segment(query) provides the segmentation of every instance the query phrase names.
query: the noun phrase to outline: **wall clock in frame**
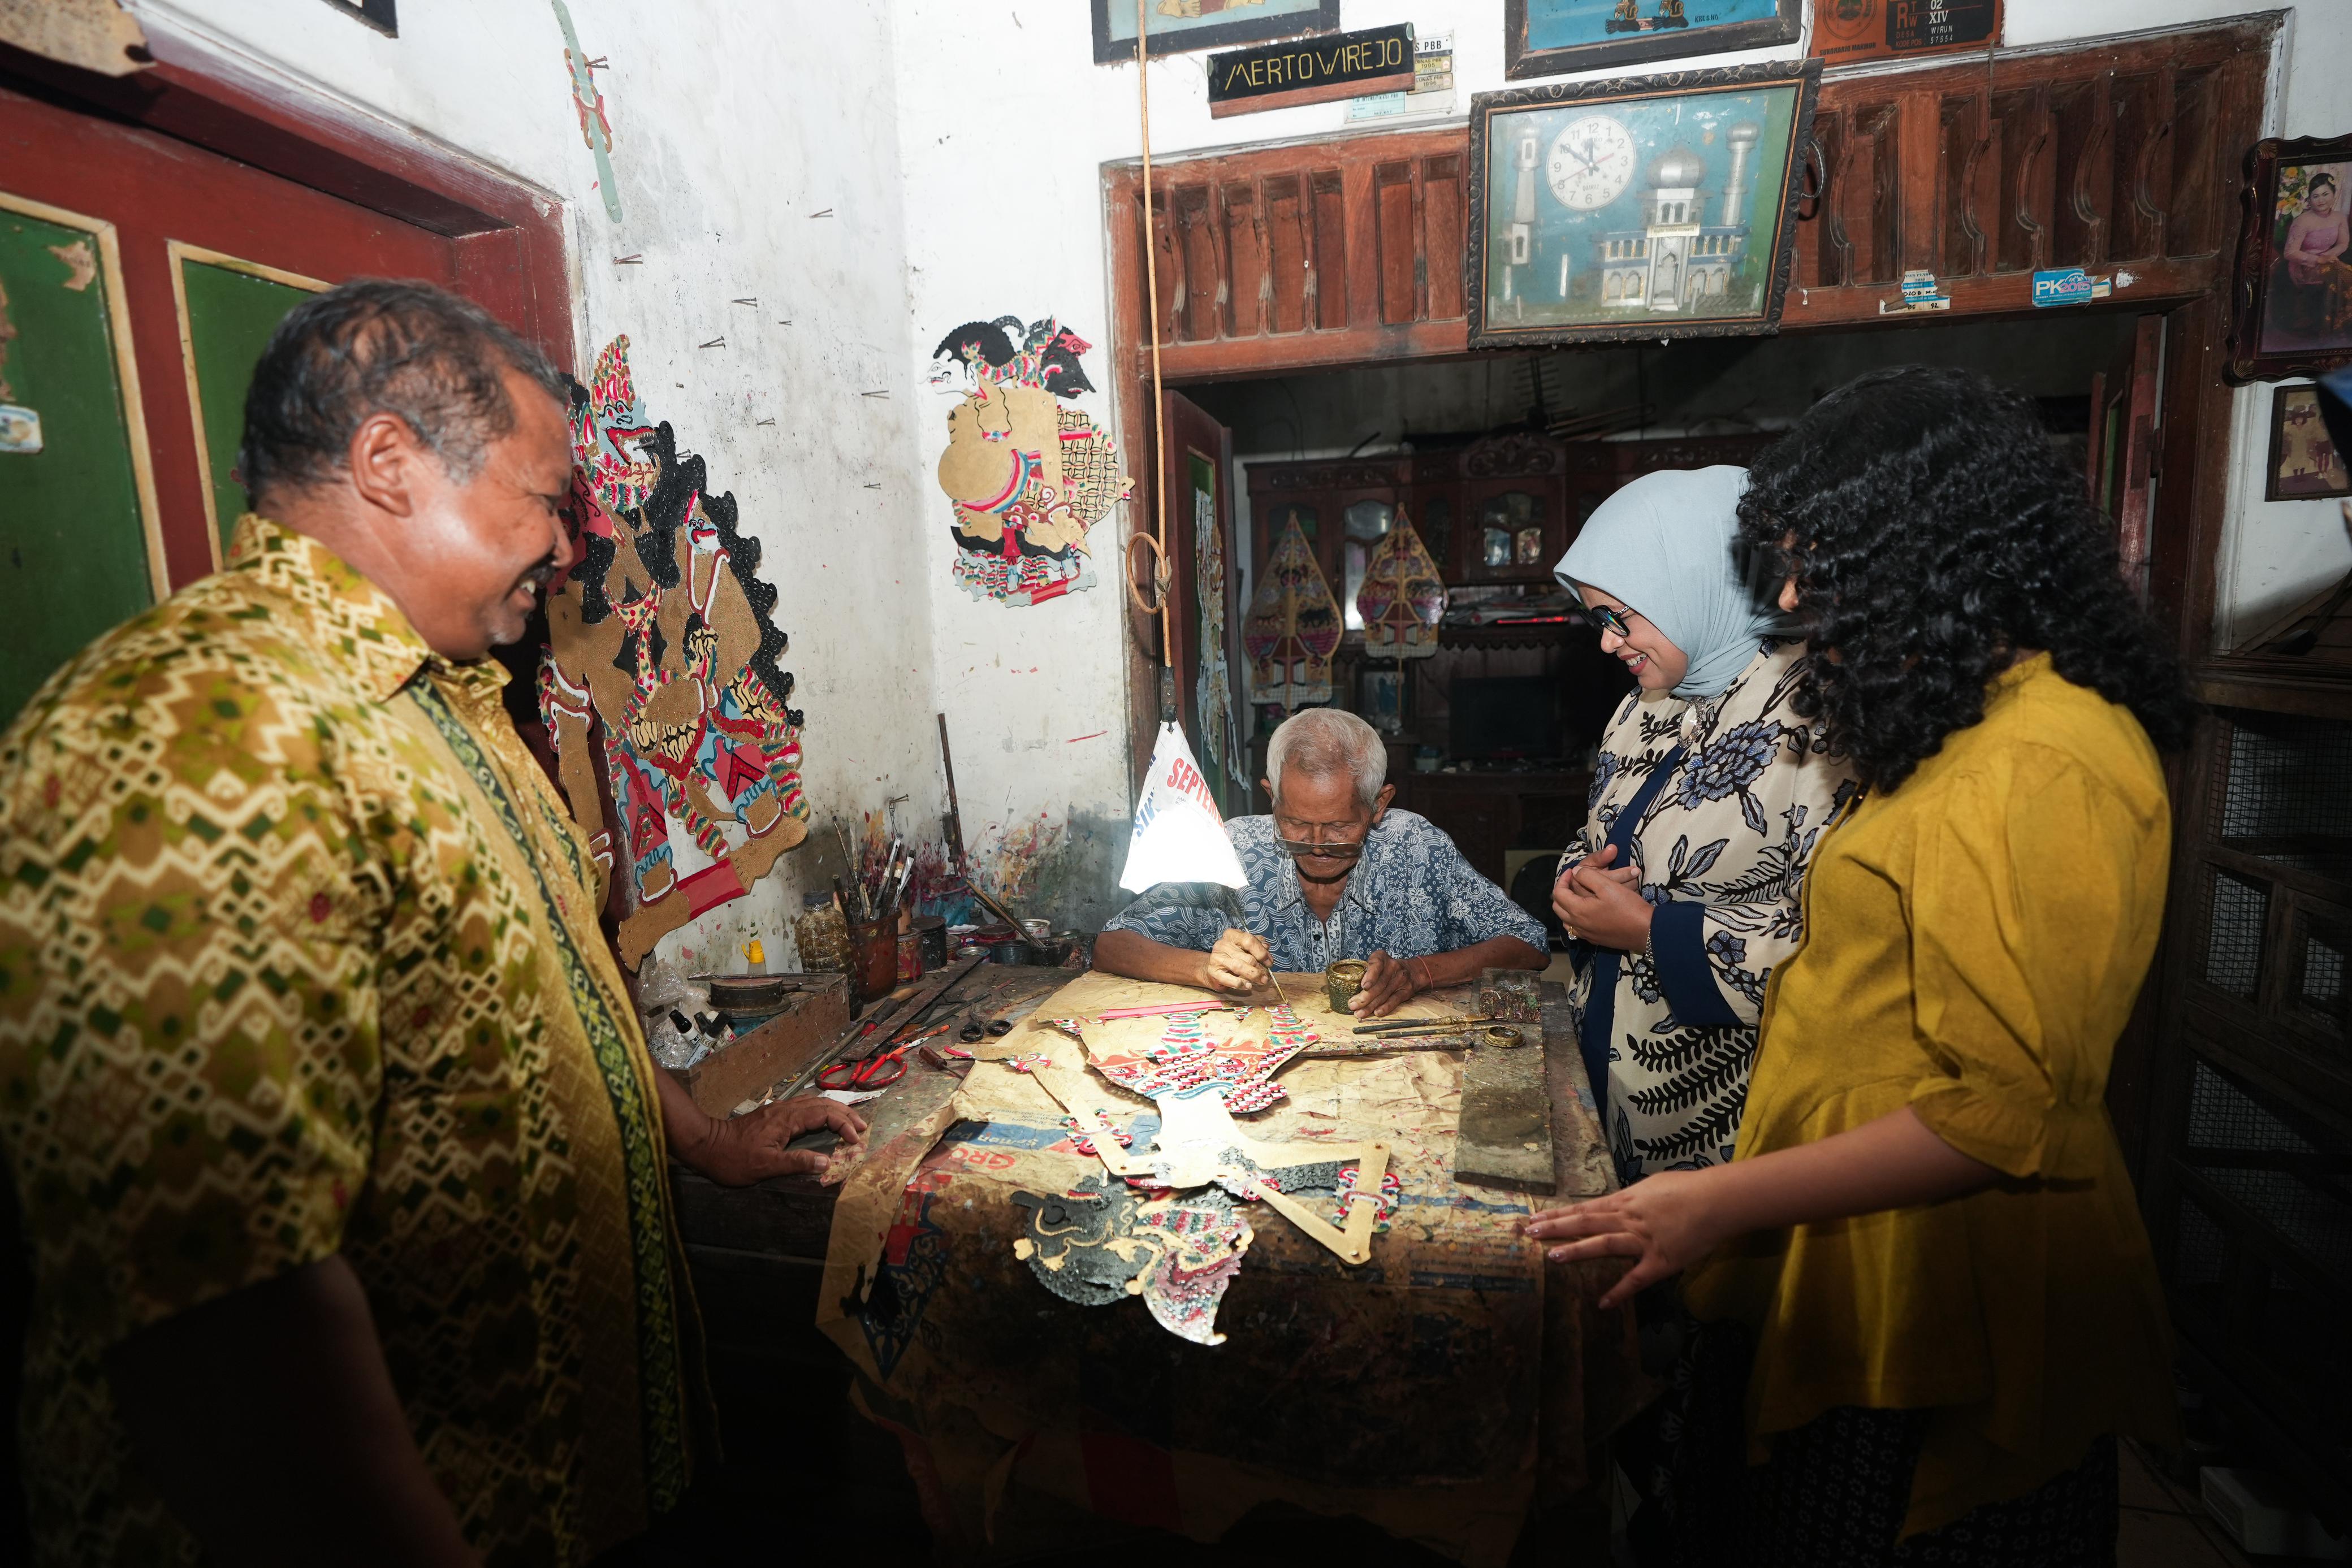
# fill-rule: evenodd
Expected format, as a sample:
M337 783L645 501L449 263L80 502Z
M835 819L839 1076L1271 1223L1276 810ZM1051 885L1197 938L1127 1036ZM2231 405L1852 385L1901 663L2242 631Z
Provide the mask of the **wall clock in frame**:
M1796 215L1821 75L1817 59L1519 89L1474 96L1470 119L1471 176L1464 289L1472 348L1773 333L1790 277Z
M2235 383L2317 374L2352 362L2352 137L2261 140L2246 154L2241 235L2232 284L2230 357L2224 378Z
M1649 62L1796 43L1801 33L1801 0L1506 0L1506 76L1513 80L1626 67Z
M1145 21L1150 56L1154 57L1339 31L1339 0L1249 0L1238 5L1226 0L1148 0ZM1137 10L1135 0L1091 0L1092 34L1096 63L1130 62L1136 57Z

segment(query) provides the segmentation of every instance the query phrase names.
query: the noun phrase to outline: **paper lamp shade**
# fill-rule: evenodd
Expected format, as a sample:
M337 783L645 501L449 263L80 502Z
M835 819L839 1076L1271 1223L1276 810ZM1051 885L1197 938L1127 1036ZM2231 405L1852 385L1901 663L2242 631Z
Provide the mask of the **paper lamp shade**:
M1129 852L1118 885L1138 894L1164 883L1212 883L1239 889L1248 883L1208 788L1181 729L1172 723L1160 726L1145 790L1136 811Z

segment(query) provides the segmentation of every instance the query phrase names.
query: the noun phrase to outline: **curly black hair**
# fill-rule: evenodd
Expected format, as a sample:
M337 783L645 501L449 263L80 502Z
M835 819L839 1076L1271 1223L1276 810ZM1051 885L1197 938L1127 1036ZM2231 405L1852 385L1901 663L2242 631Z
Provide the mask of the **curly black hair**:
M2033 402L1973 371L1914 365L1867 373L1824 397L1754 463L1739 508L1743 536L1795 578L1811 643L1798 711L1823 721L1830 750L1848 758L1871 789L1895 788L1953 734L1981 720L1988 682L2022 652L2047 650L2059 674L2131 710L2159 748L2184 746L2194 716L2179 666L2121 577L2111 525L2089 504L2083 477L2054 453Z

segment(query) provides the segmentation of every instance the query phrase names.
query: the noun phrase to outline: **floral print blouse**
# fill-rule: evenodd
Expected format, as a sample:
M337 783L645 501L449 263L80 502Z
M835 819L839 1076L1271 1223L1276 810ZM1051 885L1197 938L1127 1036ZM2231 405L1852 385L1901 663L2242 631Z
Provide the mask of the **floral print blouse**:
M1588 825L1565 850L1563 870L1614 841L1620 864L1639 867L1643 895L1656 906L1648 951L1622 954L1580 941L1571 945L1578 972L1571 987L1589 1075L1599 1096L1621 1179L1729 1161L1738 1134L1770 970L1802 943L1801 879L1823 828L1858 790L1849 769L1829 757L1819 729L1792 711L1801 642L1769 642L1720 695L1696 701L1636 691L1619 709L1598 752Z

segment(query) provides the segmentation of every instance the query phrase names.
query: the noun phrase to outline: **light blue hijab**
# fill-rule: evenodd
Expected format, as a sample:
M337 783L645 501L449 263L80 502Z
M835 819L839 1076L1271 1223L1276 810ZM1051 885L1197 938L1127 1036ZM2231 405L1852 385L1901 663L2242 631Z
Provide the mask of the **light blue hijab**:
M1573 594L1582 583L1606 592L1651 621L1688 659L1687 672L1673 694L1690 699L1722 694L1754 657L1762 640L1783 630L1782 617L1753 594L1737 570L1732 548L1738 537L1737 503L1747 484L1747 470L1731 465L1692 470L1659 470L1625 484L1595 509L1555 569L1555 576Z

